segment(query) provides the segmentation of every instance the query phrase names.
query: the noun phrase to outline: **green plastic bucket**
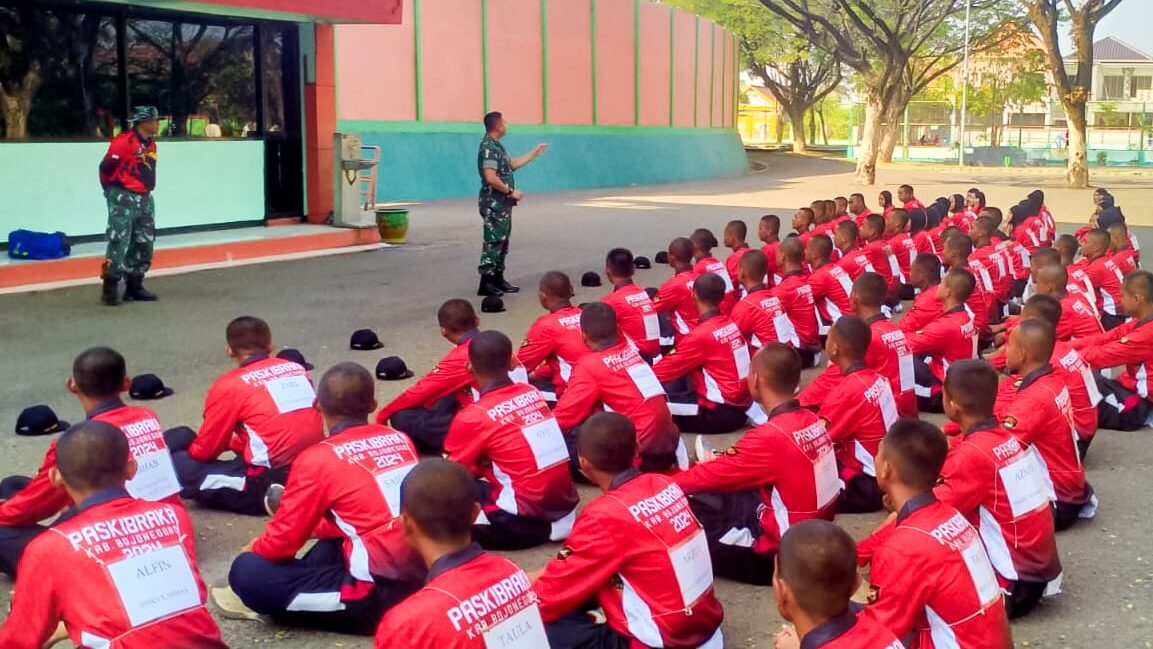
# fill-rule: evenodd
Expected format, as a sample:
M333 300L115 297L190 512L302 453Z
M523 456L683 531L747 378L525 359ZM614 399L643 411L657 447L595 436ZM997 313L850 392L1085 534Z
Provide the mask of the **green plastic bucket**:
M409 224L409 213L407 209L397 208L379 208L375 210L377 225L382 241L386 243L396 244L405 243Z

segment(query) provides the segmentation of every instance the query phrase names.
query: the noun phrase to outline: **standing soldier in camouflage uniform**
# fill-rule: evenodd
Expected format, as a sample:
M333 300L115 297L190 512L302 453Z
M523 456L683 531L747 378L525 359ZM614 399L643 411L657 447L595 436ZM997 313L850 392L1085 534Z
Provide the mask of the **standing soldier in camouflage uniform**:
M486 134L480 145L478 155L478 169L482 182L478 198L478 208L483 221L483 243L478 270L481 276L477 295L499 297L506 293L515 293L520 289L506 281L504 277L506 255L508 251L512 220L512 208L523 196L515 187L513 171L528 164L547 150L547 144L538 144L530 153L511 159L500 141L507 131L502 114L498 112L489 112L484 118Z
M157 158L155 139L159 128L157 107L142 106L136 108L130 120L131 129L115 137L99 166L100 181L108 204L107 252L102 271L103 285L102 302L110 306L119 305L122 300L155 301L157 297L143 288L143 278L151 263L155 236L153 190L155 186ZM125 283L121 294L121 280Z

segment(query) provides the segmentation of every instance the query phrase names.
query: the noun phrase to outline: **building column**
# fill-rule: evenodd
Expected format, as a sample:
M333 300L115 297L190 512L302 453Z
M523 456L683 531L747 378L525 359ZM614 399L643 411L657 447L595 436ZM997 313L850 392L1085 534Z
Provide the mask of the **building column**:
M333 210L333 136L336 130L336 107L334 26L324 24L315 24L315 77L313 83L306 83L304 89L305 117L305 139L307 167L308 222L322 224Z

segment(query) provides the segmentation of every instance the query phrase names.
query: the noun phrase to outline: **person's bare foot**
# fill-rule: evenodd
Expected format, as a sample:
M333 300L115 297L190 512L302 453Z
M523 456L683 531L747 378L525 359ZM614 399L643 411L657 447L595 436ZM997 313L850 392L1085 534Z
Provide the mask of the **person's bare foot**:
M66 628L63 622L60 622L57 627L54 633L44 645L44 649L47 649L57 644L69 639L69 636Z

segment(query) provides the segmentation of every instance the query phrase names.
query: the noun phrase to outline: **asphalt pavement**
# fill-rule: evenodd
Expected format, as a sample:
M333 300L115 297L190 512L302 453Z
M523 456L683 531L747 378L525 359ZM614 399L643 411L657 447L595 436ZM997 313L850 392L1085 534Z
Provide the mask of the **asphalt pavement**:
M449 200L413 206L409 244L373 251L198 272L149 280L148 287L162 297L158 303L102 308L94 286L0 296L0 427L0 475L35 473L50 439L17 437L10 432L21 407L46 402L69 422L83 418L79 405L63 388L75 354L92 345L110 345L126 355L131 373L157 372L177 393L170 398L150 403L166 427L198 424L205 394L213 379L230 368L224 353L224 326L233 317L250 313L270 322L277 346L300 348L319 373L338 361L355 360L371 368L383 355L401 355L419 376L449 349L435 325L435 309L447 298L474 297L481 225L471 200ZM540 312L534 284L546 270L563 270L576 279L587 270L602 271L606 249L622 245L650 258L670 240L703 225L719 235L728 219L745 219L753 233L758 216L772 211L787 219L795 208L812 200L858 191L845 163L780 155L764 155L767 171L719 181L541 195L528 194L516 211L508 277L524 289L506 300L508 312L482 315L482 327L502 330L516 342ZM1148 430L1127 433L1102 431L1093 443L1085 467L1102 503L1097 517L1059 535L1064 573L1064 592L1013 627L1019 647L1153 647L1153 525L1148 514L1153 452ZM1056 173L886 168L879 175L888 188L911 181L923 200L982 186L993 204L1006 206L1039 185L1047 191L1049 206L1067 230L1084 221L1091 207L1089 190L1064 190ZM726 609L727 647L768 647L780 623L771 590L718 581L719 594ZM263 527L264 521L192 508L201 570L210 583L224 583L232 557ZM289 629L261 623L220 620L227 643L235 647L269 644L291 648L370 647L369 639ZM1136 223L1149 217L1135 208L1147 204L1153 179L1139 174L1113 174L1097 181L1111 189ZM348 334L364 326L378 331L385 347L375 352L350 351ZM509 554L529 571L543 566L556 546ZM880 514L838 518L859 539L881 520ZM638 271L638 283L656 286L670 274L667 268ZM412 381L378 384L378 398L383 404ZM597 300L609 289L577 289L576 302ZM1144 249L1153 251L1153 230L1140 229ZM0 610L6 610L10 584L0 584ZM712 440L720 448L740 437L737 433ZM584 502L596 495L591 488L581 488ZM880 185L865 192L871 202Z

